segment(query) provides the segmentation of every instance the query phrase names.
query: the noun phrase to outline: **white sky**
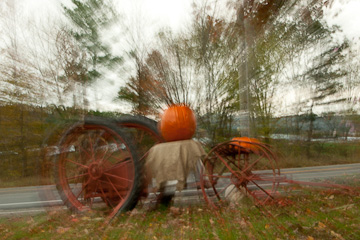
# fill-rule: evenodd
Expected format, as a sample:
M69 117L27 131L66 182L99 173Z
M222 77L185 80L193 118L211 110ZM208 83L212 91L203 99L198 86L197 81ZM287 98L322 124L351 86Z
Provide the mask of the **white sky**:
M176 31L185 26L191 15L191 5L193 0L113 0L116 2L120 12L126 15L128 24L133 24L138 25L141 32L145 37L149 45L153 35L159 28L168 26ZM360 16L359 12L360 8L360 0L335 0L331 9L324 8L325 21L330 26L339 26L341 31L334 34L335 39L348 38L357 47L359 47L360 33ZM68 4L72 1L68 0L19 0L23 5L24 10L30 18L34 18L39 21L43 21L44 17L57 15L61 10L61 3ZM110 110L119 108L119 103L113 103L112 101L116 95L119 88L126 80L126 76L125 78L114 81L103 81L93 85L94 92L97 92L98 105L100 110Z
M119 0L118 4L121 8L125 8L126 10L125 12L131 15L136 15L136 12L140 7L142 16L141 17L153 19L162 25L167 25L175 29L184 24L184 23L189 17L191 0L137 0Z
M190 20L191 6L193 0L115 0L116 6L123 17L126 25L130 27L134 38L144 38L140 41L145 41L145 45L149 46L155 33L161 28L170 27L175 31L179 30ZM124 85L128 77L131 73L131 70L125 66L123 72L122 79L114 79L111 73L107 75L107 79L101 80L93 84L90 91L88 91L89 99L92 104L96 98L97 104L91 107L97 107L101 110L129 110L129 106L124 108L124 104L114 103L113 100L117 95L120 86ZM38 21L43 21L49 17L60 16L61 10L61 4L70 6L71 0L19 0L25 14L31 19ZM129 44L122 42L123 38L116 39L117 43L113 44L113 48L122 56L127 49ZM120 27L112 32L112 35L122 36L123 33Z
M115 0L116 5L121 12L129 16L140 17L152 23L156 22L157 25L168 26L174 29L181 27L189 18L191 11L191 4L193 0ZM26 11L30 16L42 18L43 16L57 14L61 11L61 4L67 5L71 4L71 0L19 0L23 5Z
M360 13L359 15L360 7L360 0L335 0L331 8L324 8L325 21L327 22L330 27L339 26L341 31L334 34L335 40L342 40L344 37L351 41L354 44L359 44L360 36Z

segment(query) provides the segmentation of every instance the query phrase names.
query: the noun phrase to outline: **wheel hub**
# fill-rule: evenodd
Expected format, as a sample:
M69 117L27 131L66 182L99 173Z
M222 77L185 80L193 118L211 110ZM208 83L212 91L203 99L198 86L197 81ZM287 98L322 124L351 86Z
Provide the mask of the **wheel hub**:
M92 163L89 167L88 172L89 170L89 174L92 179L98 179L102 176L103 172L103 170L101 166L97 163Z
M231 181L234 185L238 187L242 186L246 186L249 181L247 175L243 174L239 172L236 174L232 174L231 177Z

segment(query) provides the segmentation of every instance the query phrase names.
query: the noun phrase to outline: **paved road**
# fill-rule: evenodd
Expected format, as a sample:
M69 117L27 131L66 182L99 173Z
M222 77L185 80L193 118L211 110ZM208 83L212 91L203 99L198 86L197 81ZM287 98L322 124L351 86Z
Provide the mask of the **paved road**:
M48 207L55 206L62 206L62 202L56 190L55 186L39 186L35 187L7 188L0 189L0 215L19 214L33 214L39 212L44 212ZM322 180L333 177L360 174L360 163L356 164L337 165L297 168L281 169L281 174L287 176L285 178L300 181L307 181ZM197 197L198 193L196 189L192 188L176 194L180 199L185 196L193 196ZM189 179L191 183L195 180Z

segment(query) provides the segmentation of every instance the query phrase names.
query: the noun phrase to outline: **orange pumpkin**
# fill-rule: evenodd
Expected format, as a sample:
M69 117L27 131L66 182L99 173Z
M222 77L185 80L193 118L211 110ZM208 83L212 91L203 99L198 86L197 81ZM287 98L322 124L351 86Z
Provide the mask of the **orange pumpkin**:
M235 137L231 139L241 141L251 142L252 143L239 142L235 141L231 142L233 144L253 151L257 151L259 147L255 144L250 144L253 143L261 143L258 139L246 137ZM237 149L237 147L234 148Z
M195 132L196 128L196 119L194 114L192 110L188 106L184 105L173 105L166 109L161 118L160 127L160 131L163 137L167 141L173 141L191 139Z

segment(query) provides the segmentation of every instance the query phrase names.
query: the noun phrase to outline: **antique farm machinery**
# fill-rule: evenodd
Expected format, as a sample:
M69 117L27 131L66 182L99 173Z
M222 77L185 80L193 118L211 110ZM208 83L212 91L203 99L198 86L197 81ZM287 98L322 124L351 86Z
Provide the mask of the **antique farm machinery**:
M143 117L128 116L113 120L96 118L86 118L82 121L73 125L63 133L57 145L58 152L54 156L53 162L55 167L54 175L57 189L65 205L72 210L81 212L92 209L104 212L110 219L122 212L133 209L141 197L148 194L146 177L147 173L144 167L148 151L155 145L166 142L158 130L157 122ZM211 149L201 160L201 166L198 170L199 176L198 185L207 203L211 206L217 208L224 203L238 201L244 197L249 197L258 205L263 205L275 199L278 194L278 188L281 183L298 183L295 181L289 180L280 174L276 156L267 145L251 138L234 138L233 140L221 143ZM338 187L348 189L344 186L319 184L319 186Z

